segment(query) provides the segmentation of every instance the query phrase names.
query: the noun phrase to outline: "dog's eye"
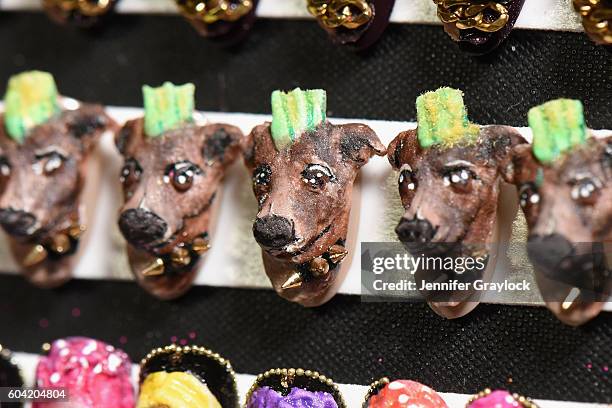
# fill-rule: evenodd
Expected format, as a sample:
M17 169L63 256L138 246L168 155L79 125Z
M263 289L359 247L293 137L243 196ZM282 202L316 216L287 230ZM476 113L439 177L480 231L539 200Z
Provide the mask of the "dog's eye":
M259 186L266 186L270 183L272 171L268 164L263 164L258 166L255 170L253 174L253 181L254 185Z
M523 209L527 209L532 206L537 205L540 201L540 196L537 191L537 187L532 183L526 183L521 186L519 190L519 203Z
M459 167L446 170L443 175L443 182L445 186L451 186L461 192L468 192L470 189L472 181L476 180L477 178L476 174L468 168L464 167Z
M46 153L35 156L42 169L45 175L50 175L61 169L66 161L66 157L60 153L56 151L53 151Z
M330 169L323 165L317 164L310 164L302 171L301 175L303 182L310 186L321 188L325 186L329 182L334 180L334 177Z
M415 191L418 185L415 172L414 173L409 165L405 165L401 168L398 180L398 184L400 189L400 193L403 191Z
M600 184L593 179L589 178L587 178L576 181L571 188L571 195L572 199L581 205L594 205L599 197L600 191Z
M139 181L140 177L142 173L142 169L138 162L134 158L130 158L126 160L126 161L121 171L120 180L124 187L128 188Z
M187 191L192 186L194 177L197 175L202 173L202 170L196 165L188 161L182 161L169 166L166 171L165 180L171 182L175 189L181 192Z
M5 178L9 177L11 173L11 166L7 158L5 157L0 157L0 177Z

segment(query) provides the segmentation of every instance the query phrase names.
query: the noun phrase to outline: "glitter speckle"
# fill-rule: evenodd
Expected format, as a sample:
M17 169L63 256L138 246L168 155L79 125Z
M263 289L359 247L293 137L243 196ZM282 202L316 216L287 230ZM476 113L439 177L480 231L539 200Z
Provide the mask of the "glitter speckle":
M76 318L76 317L80 317L81 313L81 310L78 308L76 307L72 309L71 314L72 316Z
M48 328L49 324L49 321L46 319L44 318L39 320L39 326L44 329L44 328Z
M127 342L128 341L126 336L120 336L119 341L120 344L126 344Z

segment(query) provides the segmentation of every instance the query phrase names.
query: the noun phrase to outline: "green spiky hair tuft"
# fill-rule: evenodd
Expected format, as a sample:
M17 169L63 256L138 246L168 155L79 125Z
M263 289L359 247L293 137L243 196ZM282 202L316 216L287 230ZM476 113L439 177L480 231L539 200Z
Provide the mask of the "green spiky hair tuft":
M287 93L278 90L273 92L271 97L272 111L273 117L271 127L271 135L278 151L290 145L305 132L315 129L318 125L326 120L326 92L320 89L312 90L303 90L297 88Z
M144 110L145 134L150 137L155 137L160 135L169 130L175 129L186 123L193 121L195 85L189 83L182 85L175 85L169 82L165 82L162 86L154 88L146 85L142 87L144 103Z
M579 100L563 99L557 99L531 109L528 114L529 125L533 132L533 154L542 164L549 164L553 162L565 152L585 143L588 137L588 132L584 118L583 105Z
M30 129L45 122L60 111L57 88L53 77L50 73L39 71L28 71L13 76L9 79L6 93L4 98L5 108L4 119L6 130L9 136L17 142L22 143Z
M418 126L417 132L419 143L424 149L433 145L441 145L447 148L459 143L470 143L476 140L480 130L479 126L469 122L461 91L446 87L419 96L416 101Z

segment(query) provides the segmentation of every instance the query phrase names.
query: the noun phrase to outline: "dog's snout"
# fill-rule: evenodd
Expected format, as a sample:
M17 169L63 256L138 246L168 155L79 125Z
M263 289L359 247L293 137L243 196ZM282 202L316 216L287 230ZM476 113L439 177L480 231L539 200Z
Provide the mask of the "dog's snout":
M270 215L259 218L257 218L253 226L253 233L258 243L265 247L272 249L279 249L295 241L295 233L293 224L289 219L279 216L273 215Z
M127 241L136 246L140 246L152 243L163 238L167 229L167 223L161 217L150 211L138 208L139 209L129 209L122 212L119 219L119 228Z
M27 236L32 234L31 229L36 222L36 218L33 214L24 211L4 208L5 209L0 209L0 224L8 234L18 236Z
M395 230L398 237L403 243L426 243L431 241L436 233L435 229L429 221L424 219L409 219L403 218L397 226Z
M531 261L538 270L552 280L588 290L597 291L604 280L609 279L609 272L606 264L603 245L599 243L572 243L563 236L558 234L544 235L530 235L528 242L528 255Z

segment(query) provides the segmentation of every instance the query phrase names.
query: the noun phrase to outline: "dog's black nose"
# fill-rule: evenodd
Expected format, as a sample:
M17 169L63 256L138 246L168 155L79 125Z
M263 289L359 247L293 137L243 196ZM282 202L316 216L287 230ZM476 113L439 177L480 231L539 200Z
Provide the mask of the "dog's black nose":
M265 247L272 249L280 249L292 242L295 241L295 233L293 223L288 219L280 216L272 215L267 216L256 219L253 226L253 233L258 243Z
M395 229L397 235L401 242L408 243L426 243L432 240L436 231L430 222L426 220L416 219L409 220L403 217Z
M553 281L592 291L599 291L606 281L610 279L610 272L606 265L604 250L602 243L572 243L563 236L558 234L544 235L530 235L528 242L528 255L535 268Z
M152 243L163 238L167 229L167 223L161 217L150 211L138 208L139 209L129 209L122 212L119 221L119 227L126 240L136 247Z
M36 218L33 214L23 211L9 208L7 209L0 209L0 224L7 233L11 235L24 237L32 234L31 228L36 222Z

